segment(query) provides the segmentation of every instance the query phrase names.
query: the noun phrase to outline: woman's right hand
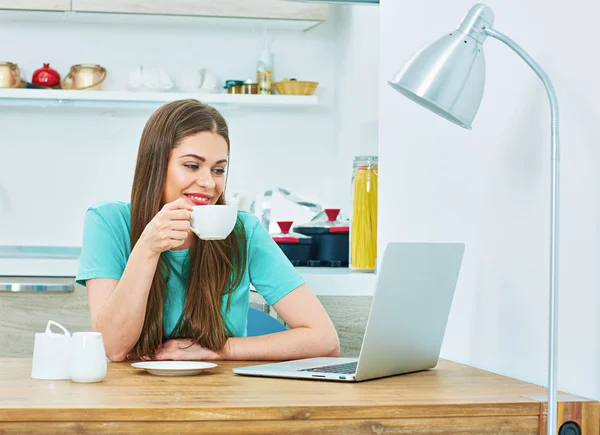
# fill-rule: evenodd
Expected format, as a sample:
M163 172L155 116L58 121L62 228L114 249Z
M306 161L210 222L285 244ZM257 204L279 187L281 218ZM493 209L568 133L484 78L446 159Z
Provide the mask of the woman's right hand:
M165 204L162 208L147 225L140 237L140 241L154 253L159 254L165 251L179 247L184 243L190 232L190 221L192 208L182 197L175 201Z

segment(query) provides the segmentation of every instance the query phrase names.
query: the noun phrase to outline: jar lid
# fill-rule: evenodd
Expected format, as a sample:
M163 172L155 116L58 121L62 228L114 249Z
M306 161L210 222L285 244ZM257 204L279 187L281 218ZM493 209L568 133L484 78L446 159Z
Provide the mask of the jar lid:
M377 165L378 163L378 156L372 155L362 155L360 156L355 156L353 160L354 164L365 165Z
M349 223L341 220L339 218L340 209L335 209L325 209L323 214L319 214L308 223L296 226L295 229L302 234L314 234L337 233L345 234L349 233Z
M248 79L244 81L244 84L249 85L255 85L258 83L254 80L252 79Z
M303 244L312 242L311 237L299 233L291 232L290 230L294 221L278 221L277 223L281 231L280 233L272 234L272 238L276 243Z
M244 81L240 80L226 80L225 83L224 87L225 89L236 86L240 86L244 84Z

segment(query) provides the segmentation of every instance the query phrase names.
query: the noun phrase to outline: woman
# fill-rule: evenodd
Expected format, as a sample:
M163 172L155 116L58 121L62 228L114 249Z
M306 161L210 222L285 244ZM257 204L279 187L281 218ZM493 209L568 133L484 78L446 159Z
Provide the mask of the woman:
M209 204L226 204L224 199L230 146L227 123L217 110L194 100L182 100L166 104L153 113L144 129L139 148L130 203L117 202L103 203L88 209L85 219L82 254L76 282L87 286L93 331L102 332L108 358L114 361L132 359L181 360L283 360L319 356L339 356L339 343L336 331L327 313L279 248L253 215L239 211L235 230L223 241L202 241L190 231L191 207ZM291 328L287 331L255 337L245 337L250 282Z

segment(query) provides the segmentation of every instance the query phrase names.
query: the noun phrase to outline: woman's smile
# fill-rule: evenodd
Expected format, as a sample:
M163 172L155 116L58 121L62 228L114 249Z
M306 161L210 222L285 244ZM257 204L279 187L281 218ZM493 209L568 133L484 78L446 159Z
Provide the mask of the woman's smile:
M195 206L207 205L209 204L212 197L210 195L199 193L184 193L183 195L187 198L188 202Z

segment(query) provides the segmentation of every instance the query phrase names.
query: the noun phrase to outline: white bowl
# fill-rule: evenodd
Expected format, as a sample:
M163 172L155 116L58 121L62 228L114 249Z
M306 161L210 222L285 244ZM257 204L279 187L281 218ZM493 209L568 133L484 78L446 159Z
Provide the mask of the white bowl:
M235 226L237 218L237 207L233 205L203 205L193 207L191 222L191 229L200 239L207 240L223 240L231 233Z

